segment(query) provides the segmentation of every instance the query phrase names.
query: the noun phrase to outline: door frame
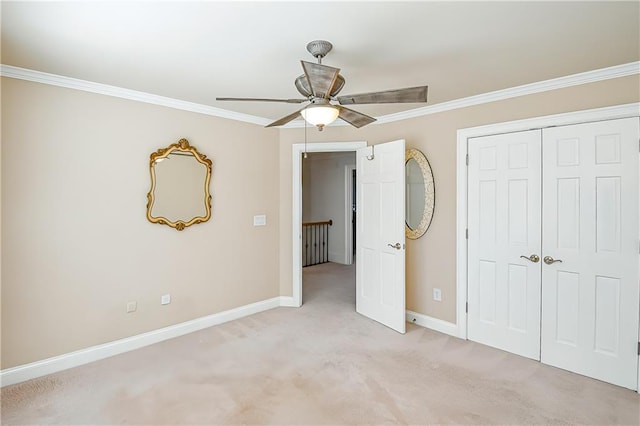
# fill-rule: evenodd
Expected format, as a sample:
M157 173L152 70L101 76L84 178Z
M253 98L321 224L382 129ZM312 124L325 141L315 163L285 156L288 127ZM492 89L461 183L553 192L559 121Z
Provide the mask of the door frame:
M302 154L305 152L309 153L314 152L355 152L356 150L367 146L367 141L349 142L297 143L292 145L292 186L293 190L292 201L292 292L293 306L298 307L302 306L302 264L301 260L302 252L302 236L301 232L302 226Z
M467 315L466 311L467 297L467 256L468 250L466 233L468 220L467 213L468 206L467 202L468 172L467 165L468 143L469 138L550 127L624 118L640 117L640 102L627 104L565 113L462 129L457 130L457 195L456 254L456 318L458 337L467 339ZM638 362L638 383L640 387L640 356ZM637 266L640 270L640 258Z

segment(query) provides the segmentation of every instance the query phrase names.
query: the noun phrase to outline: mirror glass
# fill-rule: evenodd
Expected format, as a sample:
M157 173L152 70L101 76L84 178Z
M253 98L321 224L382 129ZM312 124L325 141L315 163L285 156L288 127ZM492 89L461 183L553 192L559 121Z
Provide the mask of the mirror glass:
M182 230L190 225L207 221L210 217L211 206L210 201L209 185L212 165L211 161L190 145L186 139L182 139L177 143L151 154L150 161L151 189L148 195L147 216L151 222L168 225L178 230Z
M424 180L422 172L418 164L414 158L410 158L406 163L405 167L406 175L406 211L406 224L410 229L415 230L419 225L423 215L425 199L424 184Z
M405 235L411 239L417 239L425 233L431 222L433 215L435 196L433 175L429 164L423 153L416 149L410 149L406 151L405 160L405 181L406 185L405 200L406 204L405 209Z

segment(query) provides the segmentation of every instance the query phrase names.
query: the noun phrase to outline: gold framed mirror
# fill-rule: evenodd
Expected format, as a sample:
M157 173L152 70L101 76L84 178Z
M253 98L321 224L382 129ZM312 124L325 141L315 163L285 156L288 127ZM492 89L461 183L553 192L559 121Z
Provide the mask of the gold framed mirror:
M184 138L166 148L159 149L150 155L150 164L151 188L147 196L147 218L150 222L167 225L180 231L191 225L208 221L211 216L211 197L209 189L212 171L212 161L189 144L188 140Z
M435 190L433 174L430 165L428 161L422 152L416 149L408 149L405 153L405 183L406 187L405 198L405 234L407 238L412 239L420 238L427 230L431 223L433 216L435 200Z

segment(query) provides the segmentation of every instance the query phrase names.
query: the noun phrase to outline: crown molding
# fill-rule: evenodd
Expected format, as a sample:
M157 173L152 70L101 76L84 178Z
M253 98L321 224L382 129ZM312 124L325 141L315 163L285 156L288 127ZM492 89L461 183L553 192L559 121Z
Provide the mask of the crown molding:
M640 74L640 61L629 63L518 86L431 105L379 117L374 124L383 124L497 101L580 85ZM0 64L0 76L19 79L116 97L223 118L265 126L274 120L261 117L231 111L206 105L156 95L148 93L33 70ZM291 122L280 128L301 128L305 126L303 122ZM349 125L341 121L336 121L329 126L344 126Z
M377 123L381 124L458 109L538 93L576 86L606 80L640 74L640 61L566 76L500 90L432 105L398 113L386 115L379 118Z
M1 64L0 69L0 76L30 81L45 84L73 89L157 105L187 111L265 126L272 120L256 116L231 111L206 105L176 99L104 84L74 78L27 69Z

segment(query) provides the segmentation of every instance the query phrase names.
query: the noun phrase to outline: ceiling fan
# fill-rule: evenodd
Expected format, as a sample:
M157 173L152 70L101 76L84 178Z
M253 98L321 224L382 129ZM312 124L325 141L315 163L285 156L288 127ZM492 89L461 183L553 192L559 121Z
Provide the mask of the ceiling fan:
M295 112L270 123L266 127L281 126L297 118L299 113L309 123L318 127L320 131L328 124L339 118L357 128L363 127L377 120L367 115L343 106L344 105L368 104L403 103L416 103L427 102L427 94L428 86L424 86L352 95L337 96L345 84L345 79L339 74L340 69L321 64L322 60L333 47L329 41L317 40L307 44L306 49L318 60L318 64L305 61L301 61L304 74L296 78L295 85L299 93L305 97L304 99L235 98L225 97L217 97L217 101L254 101L296 103L310 102L307 106ZM331 101L337 101L338 105L332 104Z

